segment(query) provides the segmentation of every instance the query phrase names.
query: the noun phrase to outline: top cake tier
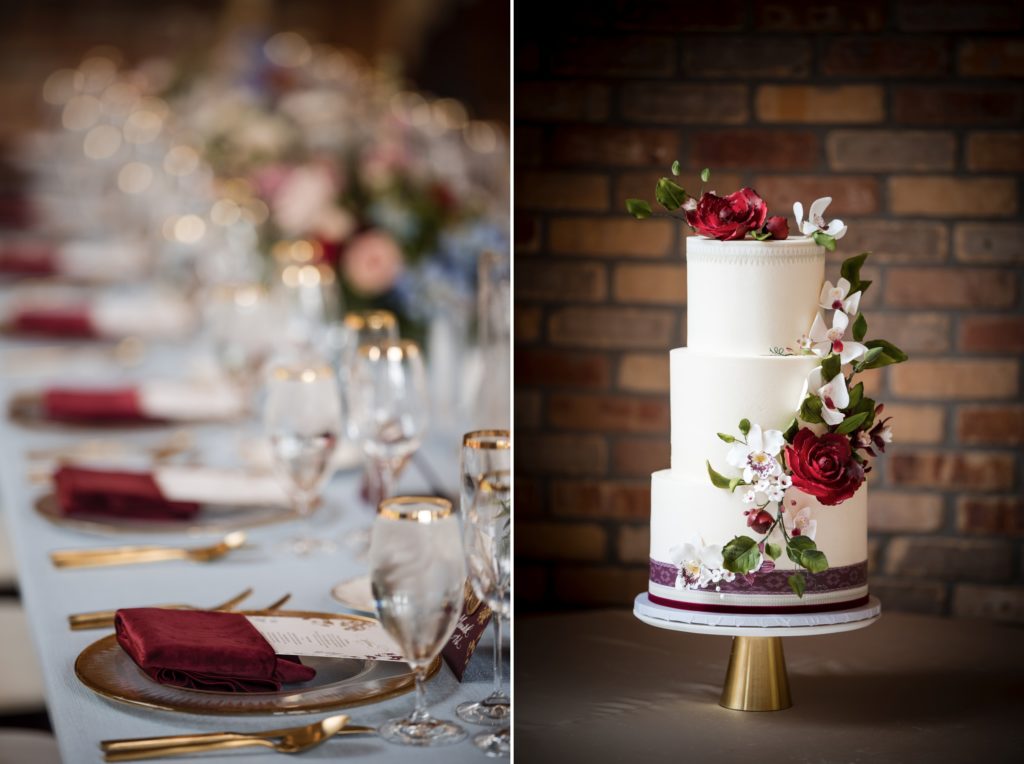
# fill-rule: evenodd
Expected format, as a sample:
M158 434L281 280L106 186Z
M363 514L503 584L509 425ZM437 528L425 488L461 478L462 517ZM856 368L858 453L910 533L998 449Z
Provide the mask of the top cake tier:
M687 346L692 349L723 354L766 355L772 347L794 347L798 339L809 330L816 313L818 299L824 279L824 249L805 237L760 242L755 240L722 241L693 236L686 238L687 283Z

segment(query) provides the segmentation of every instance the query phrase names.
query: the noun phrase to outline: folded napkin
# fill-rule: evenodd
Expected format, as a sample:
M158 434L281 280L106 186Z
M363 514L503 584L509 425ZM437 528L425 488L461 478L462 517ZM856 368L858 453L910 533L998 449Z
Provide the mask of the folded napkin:
M233 387L218 381L202 381L152 380L143 382L135 387L109 388L81 388L61 387L45 389L42 394L43 416L48 419L64 421L200 421L233 419L244 413L244 400Z
M0 242L0 274L21 275L35 275L39 276L52 275L58 271L54 249L48 245L35 242L14 242L4 243Z
M54 477L58 504L63 514L68 516L85 515L102 515L115 517L166 520L179 520L192 518L199 510L200 506L197 502L176 501L166 498L152 475L145 473L99 470L65 466L57 470Z
M76 306L71 307L37 308L23 308L15 311L9 318L10 329L17 333L72 337L94 337L98 335L90 310L86 307Z
M100 420L133 421L152 419L142 409L137 388L121 388L101 390L93 390L69 388L51 388L43 392L42 401L44 417L51 420L70 421L93 421Z
M118 610L115 617L116 637L121 647L144 672L159 683L195 689L226 692L280 691L281 685L308 681L316 675L315 669L302 664L293 656L277 656L268 642L244 616L236 613L176 610L153 608L134 608Z

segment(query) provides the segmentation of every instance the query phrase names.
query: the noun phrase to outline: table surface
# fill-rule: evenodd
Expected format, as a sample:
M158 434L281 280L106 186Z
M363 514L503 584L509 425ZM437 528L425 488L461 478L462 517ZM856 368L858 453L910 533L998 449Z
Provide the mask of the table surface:
M275 716L199 716L160 711L114 702L95 695L76 680L72 665L82 649L105 634L101 631L70 632L66 620L68 613L166 602L217 603L250 586L255 590L247 602L257 608L290 591L289 607L310 611L345 612L329 593L335 583L367 573L367 564L343 542L336 553L299 558L279 550L280 543L298 531L294 521L251 530L250 541L254 546L211 564L176 562L94 569L56 570L50 563L47 552L60 548L81 548L126 543L197 544L211 538L160 534L100 536L52 524L32 510L33 503L47 488L27 481L26 449L52 447L78 440L101 438L143 444L165 440L170 428L87 430L63 428L22 428L0 415L0 496L18 566L20 588L44 677L49 711L65 764L102 761L97 743L102 739L227 730L252 731L309 722L330 714ZM201 346L150 347L143 367L126 372L87 354L62 360L59 364L36 368L27 366L19 349L30 346L3 339L0 345L0 412L13 392L39 387L49 378L65 383L119 381L135 376L182 373L189 360L205 351ZM346 761L380 763L413 759L425 762L484 761L485 757L468 741L451 746L413 751L373 738L338 738L303 755L308 760L328 760L344 755ZM325 511L314 516L315 532L342 540L369 526L374 514L359 498L360 472L349 471L336 474L326 490ZM427 684L431 710L441 717L454 718L455 705L487 696L492 681L489 630L460 685L446 666ZM459 437L449 422L445 432L434 431L420 453L451 494L457 494ZM244 428L220 425L192 426L204 461L216 464L236 463ZM353 723L375 725L412 711L413 695L409 694L380 703L351 709ZM424 477L409 468L398 486L403 493L430 492ZM203 762L239 762L238 753L203 756ZM252 748L243 759L275 755ZM464 725L471 736L485 728ZM259 432L256 423L248 424L249 435Z
M516 618L516 760L533 763L586 761L590 764L666 761L687 762L760 762L814 764L885 764L1019 761L1024 738L1024 630L1016 627L886 612L883 600L881 620L864 630L829 635L783 639L794 706L784 711L752 713L729 710L717 705L729 657L730 638L661 630L640 622L628 611L606 611Z

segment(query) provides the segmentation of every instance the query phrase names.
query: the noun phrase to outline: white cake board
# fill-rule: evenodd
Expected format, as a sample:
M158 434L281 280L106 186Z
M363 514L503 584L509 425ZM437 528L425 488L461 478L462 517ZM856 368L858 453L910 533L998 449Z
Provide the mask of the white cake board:
M869 626L880 618L881 606L878 597L870 596L868 603L851 609L831 612L786 614L734 614L712 613L683 610L652 603L646 591L636 596L634 603L634 615L644 623L663 629L713 635L749 637L784 637L811 636L849 631Z

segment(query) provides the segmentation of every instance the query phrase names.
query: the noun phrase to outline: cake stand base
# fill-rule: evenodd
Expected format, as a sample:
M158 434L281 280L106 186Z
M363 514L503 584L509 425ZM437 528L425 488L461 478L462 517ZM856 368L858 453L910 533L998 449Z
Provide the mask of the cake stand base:
M652 603L645 592L637 595L634 604L634 615L643 622L658 628L704 634L714 634L733 637L732 649L719 705L729 709L745 711L774 711L789 708L792 704L782 642L782 636L807 636L842 632L866 627L879 619L881 609L879 600L872 596L865 605L847 610L831 612L776 615L719 614L685 611Z

